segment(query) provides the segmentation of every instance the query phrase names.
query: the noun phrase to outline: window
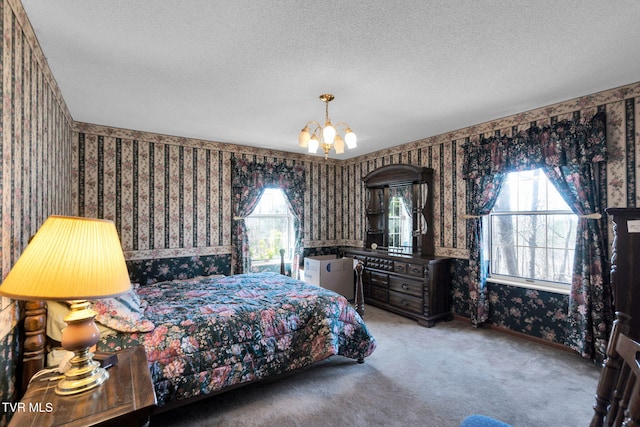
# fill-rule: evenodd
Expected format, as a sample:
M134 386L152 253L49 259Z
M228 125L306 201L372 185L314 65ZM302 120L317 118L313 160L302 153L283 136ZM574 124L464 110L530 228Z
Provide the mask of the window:
M571 210L541 169L509 173L500 191L494 208L488 218L488 225L490 257L490 277L499 279L564 288L571 283L572 277L577 225L578 218Z
M285 259L290 260L292 257L295 243L294 218L282 191L277 188L266 188L255 209L246 219L248 234L251 260L253 267L262 264L280 264L280 249L285 249Z

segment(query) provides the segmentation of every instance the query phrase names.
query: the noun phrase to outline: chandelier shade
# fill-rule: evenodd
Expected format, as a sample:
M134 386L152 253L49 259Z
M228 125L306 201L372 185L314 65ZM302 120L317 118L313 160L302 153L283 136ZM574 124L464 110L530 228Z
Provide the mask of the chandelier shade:
M308 122L301 131L298 137L299 146L303 148L307 148L308 152L313 154L317 153L318 148L322 148L326 159L332 147L337 154L344 154L345 142L348 149L354 149L357 145L357 139L356 135L346 123L340 122L334 126L331 122L328 111L328 105L335 97L331 94L323 94L318 98L325 103L325 123L323 127L319 122L313 121ZM344 139L337 131L338 127L345 127Z

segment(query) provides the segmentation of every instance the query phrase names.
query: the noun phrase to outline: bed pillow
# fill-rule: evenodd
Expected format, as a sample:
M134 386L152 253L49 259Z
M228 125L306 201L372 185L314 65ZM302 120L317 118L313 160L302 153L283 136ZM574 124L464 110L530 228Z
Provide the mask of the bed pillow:
M225 275L221 274L216 274L212 275L202 275L189 278L184 278L174 279L167 282L179 283L198 282L209 279L216 279L226 277Z
M142 301L135 291L135 287L132 287L129 291L116 297L110 298L99 299L92 301L92 307L97 313L95 320L100 323L113 329L124 332L148 332L154 329L155 325L150 321L143 318L143 314L147 304L146 301Z

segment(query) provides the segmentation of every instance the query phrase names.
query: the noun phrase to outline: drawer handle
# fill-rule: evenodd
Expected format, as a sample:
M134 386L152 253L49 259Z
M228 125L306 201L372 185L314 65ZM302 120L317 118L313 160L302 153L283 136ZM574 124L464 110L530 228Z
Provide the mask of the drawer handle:
M409 290L409 286L403 283L401 286L402 289L405 290Z
M405 306L407 306L410 304L405 300L401 300L401 304Z

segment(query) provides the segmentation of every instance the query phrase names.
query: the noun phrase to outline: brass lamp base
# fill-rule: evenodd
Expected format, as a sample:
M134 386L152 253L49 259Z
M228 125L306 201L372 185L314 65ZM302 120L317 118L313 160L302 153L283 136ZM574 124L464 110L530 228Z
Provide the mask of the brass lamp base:
M71 395L90 390L104 383L109 377L108 372L100 366L98 362L93 361L93 354L89 349L99 341L99 331L94 322L95 312L90 308L90 304L85 300L71 302L71 310L64 320L68 325L62 332L62 346L76 355L70 360L71 367L64 374L64 378L60 380L55 390L57 395Z
M84 350L76 351L74 356L70 361L72 367L64 373L65 377L58 382L55 393L59 395L70 395L80 393L94 388L104 383L109 377L108 372L100 366L98 362L92 360L93 355L88 348Z

